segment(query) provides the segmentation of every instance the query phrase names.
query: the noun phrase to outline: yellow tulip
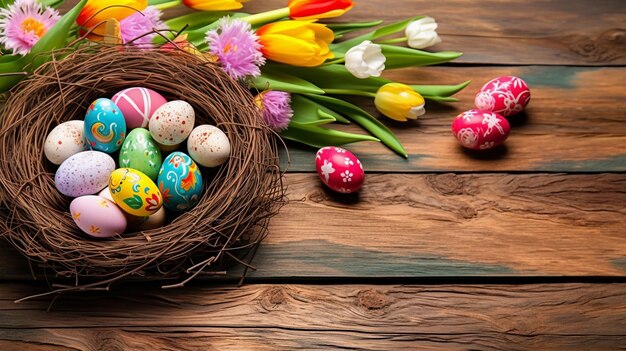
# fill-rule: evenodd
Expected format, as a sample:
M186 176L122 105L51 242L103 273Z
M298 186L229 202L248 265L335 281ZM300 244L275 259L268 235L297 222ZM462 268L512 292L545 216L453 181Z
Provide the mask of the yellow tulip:
M196 10L207 11L227 11L232 10L239 9L243 7L242 3L248 0L182 0L185 6L192 8Z
M424 106L425 102L423 97L409 86L401 83L388 83L379 88L375 97L375 105L378 110L386 116L397 121L406 121L409 119L415 119L425 113Z
M267 24L257 30L259 41L262 46L261 51L265 57L271 60L296 66L313 67L322 64L326 59L333 58L333 54L330 50L329 45L334 39L334 32L324 25L307 21L289 20Z
M147 0L116 0L112 1L98 0L88 0L76 20L77 24L82 27L81 34L91 29L91 35L88 37L92 40L102 40L107 34L106 26L105 24L107 20L112 19L119 21L137 12L145 9L148 4ZM92 27L97 26L96 29Z

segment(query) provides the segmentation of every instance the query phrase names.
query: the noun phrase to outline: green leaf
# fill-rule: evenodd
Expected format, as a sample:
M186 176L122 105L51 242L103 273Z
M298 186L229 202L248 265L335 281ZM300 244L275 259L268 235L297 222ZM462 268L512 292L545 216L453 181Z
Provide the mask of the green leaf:
M360 30L377 26L384 22L381 20L375 20L377 21L365 22L339 23L331 23L326 26L333 31L335 35L335 39L337 39L343 35L349 33Z
M442 102L457 102L460 100L457 98L451 97L433 96L423 96L424 98L425 99L433 101Z
M135 194L132 198L127 198L122 201L131 208L136 210L141 208L143 204L142 200L140 196Z
M375 39L385 36L391 35L404 30L407 26L407 25L413 21L423 18L425 16L416 16L397 22L395 22L363 35L356 37L352 39L331 45L331 49L336 57L343 57L346 52L351 48L359 44L365 40L373 41Z
M381 141L378 139L368 135L354 134L312 125L304 125L292 121L287 129L281 132L281 136L287 139L302 143L313 147L336 146L342 145L355 142L366 141Z
M233 13L229 11L209 12L203 12L195 12L176 17L169 19L164 22L168 27L174 30L179 30L186 26L190 30L205 26L225 16L231 15Z
M433 53L420 50L392 45L381 44L382 51L386 58L385 67L387 69L431 65L449 62L463 55L462 53L456 52L437 52Z
M291 121L302 125L308 125L317 126L335 122L336 118L331 114L333 112L315 102L300 95L292 94L291 99L291 106L294 114ZM325 111L330 111L330 113L318 114L321 109Z
M368 131L373 135L380 139L381 142L398 154L406 158L408 155L402 145L393 132L389 129L377 119L367 112L356 106L348 102L339 99L324 95L306 95L311 99L319 102L327 107L332 109L342 114Z
M325 107L324 110L321 109L317 111L318 115L323 118L327 118L331 117L335 119L336 122L346 124L350 124L350 121L341 115L339 114L334 113L332 110L330 114L323 111L331 111L327 109Z
M16 60L0 62L0 73L11 73L25 71L30 73L43 64L51 59L51 51L65 47L68 39L68 35L78 15L88 0L82 0L67 13L36 43L28 54ZM6 92L17 83L26 77L21 75L19 76L9 76L0 78L0 93Z
M453 95L461 91L471 83L471 80L469 80L464 82L457 85L410 85L414 90L423 96L436 97L448 97Z
M315 85L303 79L287 74L275 72L269 72L264 70L261 75L252 80L252 86L259 90L271 89L293 93L314 94L324 94L324 91Z

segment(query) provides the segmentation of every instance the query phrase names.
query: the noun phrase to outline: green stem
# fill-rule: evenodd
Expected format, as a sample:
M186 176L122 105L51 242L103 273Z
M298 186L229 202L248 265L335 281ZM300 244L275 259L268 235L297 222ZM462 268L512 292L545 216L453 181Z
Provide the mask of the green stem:
M401 37L397 38L393 38L379 41L376 41L377 44L392 44L397 43L406 42L408 38L406 37Z
M265 12L263 12L240 18L248 22L253 26L267 23L275 21L285 17L288 17L290 13L290 9L288 7L282 8Z
M326 94L347 95L352 95L359 96L370 97L374 98L376 95L376 93L369 92L357 90L347 89L323 89Z
M345 57L341 57L336 59L324 62L322 65L328 65L344 63L345 61Z
M172 1L156 5L154 6L158 9L162 11L168 9L175 7L181 4L182 2L182 0L175 0L173 1Z

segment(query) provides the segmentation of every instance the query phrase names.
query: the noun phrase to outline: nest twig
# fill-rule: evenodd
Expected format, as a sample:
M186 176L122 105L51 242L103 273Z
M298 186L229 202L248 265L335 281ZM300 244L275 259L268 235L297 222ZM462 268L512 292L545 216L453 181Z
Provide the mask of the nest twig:
M182 52L174 54L117 47L84 47L75 51L63 53L65 57L44 64L29 78L13 89L3 110L0 122L0 234L31 260L51 268L60 276L74 278L77 284L54 291L100 289L129 276L142 276L154 278L179 278L184 283L228 256L243 257L265 237L269 220L278 210L284 197L282 175L279 169L276 139L270 129L264 125L250 93L246 87L234 81L216 65ZM79 230L73 222L68 210L71 199L60 194L54 186L54 173L57 168L46 160L43 152L45 137L57 124L74 119L83 119L87 108L92 101L101 97L110 97L118 91L131 86L140 86L160 91L168 100L179 99L189 102L196 110L196 124L214 124L229 136L232 151L229 161L216 170L202 170L205 183L201 200L192 210L174 217L162 228L105 239L90 238Z

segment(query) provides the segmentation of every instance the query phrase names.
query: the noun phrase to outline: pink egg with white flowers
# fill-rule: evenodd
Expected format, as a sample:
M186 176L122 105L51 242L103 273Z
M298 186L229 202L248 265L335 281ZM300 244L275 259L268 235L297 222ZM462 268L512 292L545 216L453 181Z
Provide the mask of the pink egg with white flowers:
M529 103L531 95L528 85L520 78L512 76L503 76L491 80L482 87L475 97L475 105L478 109L495 112L505 117L514 115L522 111Z
M151 89L140 87L133 87L122 90L113 96L112 100L118 107L122 113L125 119L127 128L132 129L141 127L146 129L151 116L158 108L167 102L165 98L157 92Z
M336 192L345 193L353 193L359 191L363 185L365 176L363 167L360 161L354 154L347 150L339 147L324 147L319 149L316 155L316 169L319 176L323 183Z
M453 120L451 130L461 145L469 149L480 150L485 150L490 149L501 144L506 140L510 133L511 128L509 122L502 116L494 112L475 109L463 112Z

